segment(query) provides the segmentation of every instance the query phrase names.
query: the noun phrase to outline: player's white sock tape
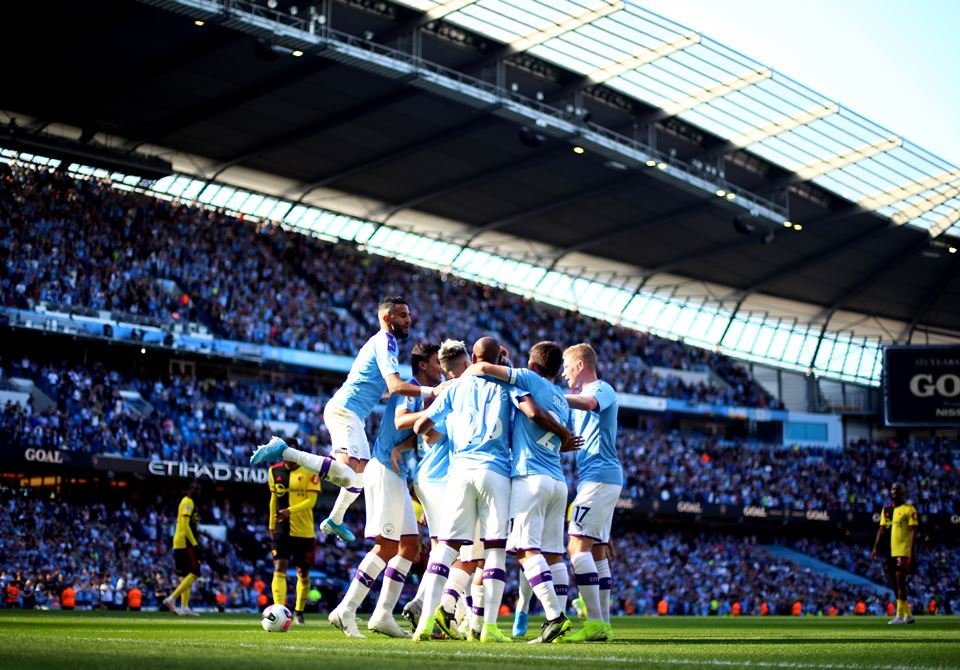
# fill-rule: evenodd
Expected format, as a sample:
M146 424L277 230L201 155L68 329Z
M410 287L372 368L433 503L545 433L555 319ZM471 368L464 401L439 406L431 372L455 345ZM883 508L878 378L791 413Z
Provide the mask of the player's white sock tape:
M411 561L398 555L389 561L385 570L383 582L376 606L376 610L388 615L392 614L400 595L411 566Z
M440 603L441 606L448 612L455 612L456 605L470 580L471 574L459 568L452 567Z
M599 596L601 615L605 623L610 623L610 615L609 606L612 586L611 573L608 559L603 559L596 562L599 581L598 583L599 589Z
M591 552L582 552L571 557L579 593L586 604L588 620L602 620L599 596L599 578L595 562Z
M569 572L566 563L562 561L550 566L553 579L554 590L557 596L558 605L561 612L566 613L566 609L569 589Z
M341 489L329 515L332 520L337 524L342 524L344 516L347 510L363 491L363 472L355 473L353 486Z
M521 568L519 579L518 596L516 608L517 612L529 613L530 606L533 595L533 590L525 574L525 570Z
M471 597L472 601L471 606L471 628L478 631L482 626L484 618L484 588L483 584L471 583Z
M556 594L554 590L552 573L543 556L538 554L525 559L524 574L537 597L540 601L548 619L552 620L558 618L562 612L559 608Z
M485 624L496 624L504 590L506 577L505 568L505 549L499 548L489 548L485 550L484 559L483 585L484 601L484 611L483 620Z
M282 454L283 460L294 462L319 474L321 478L329 481L339 486L354 486L355 474L351 468L327 456L314 454L290 447L286 447Z
M432 614L439 604L443 590L449 575L450 567L456 558L459 552L441 541L431 552L424 580L426 582L424 591L425 595L418 632L426 631L428 622L432 621Z
M369 592L374 583L386 566L384 561L371 551L362 560L342 602L341 605L353 612L357 610Z

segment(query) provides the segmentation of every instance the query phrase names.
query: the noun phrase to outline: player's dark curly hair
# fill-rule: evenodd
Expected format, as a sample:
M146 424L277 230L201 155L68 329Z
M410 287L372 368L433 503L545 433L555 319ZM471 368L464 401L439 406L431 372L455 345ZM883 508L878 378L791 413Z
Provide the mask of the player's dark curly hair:
M415 375L418 372L420 363L426 363L433 355L439 353L440 345L432 343L423 342L419 342L411 349L411 366Z

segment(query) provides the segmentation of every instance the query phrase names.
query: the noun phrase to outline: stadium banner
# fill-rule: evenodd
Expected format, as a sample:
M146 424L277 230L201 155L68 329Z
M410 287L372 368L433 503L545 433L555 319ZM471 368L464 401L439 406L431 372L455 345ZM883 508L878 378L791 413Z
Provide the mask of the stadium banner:
M7 461L33 463L37 464L81 468L90 468L92 464L92 456L87 453L43 447L27 447L13 450L6 449L0 450L0 459Z
M120 472L126 472L151 475L155 477L189 479L200 477L208 477L214 481L267 485L269 472L267 468L259 467L239 466L221 463L203 463L116 457L117 456L98 456L93 458L96 469Z
M621 497L617 503L618 516L623 519L671 518L678 521L686 520L697 522L704 520L719 521L761 527L771 525L804 525L811 530L834 527L851 528L875 528L879 520L879 512L875 512L817 509L798 509L792 508L706 503L689 500L660 500L653 498L641 498ZM929 514L921 511L918 522L925 528L938 528L953 536L960 536L960 514Z
M884 423L889 426L933 427L960 425L960 346L946 345L942 346L888 346L883 349L883 393Z
M772 521L780 523L801 522L824 523L847 520L848 513L821 509L809 509L801 510L789 508L709 503L686 500L622 499L619 508L651 512L658 515L668 515L700 517L734 520L747 519L761 521Z

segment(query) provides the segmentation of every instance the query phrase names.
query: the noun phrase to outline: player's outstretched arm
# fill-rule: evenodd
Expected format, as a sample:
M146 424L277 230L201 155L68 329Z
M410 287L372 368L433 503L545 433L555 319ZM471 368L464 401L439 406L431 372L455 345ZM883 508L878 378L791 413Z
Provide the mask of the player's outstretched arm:
M565 397L571 409L590 411L596 410L599 405L598 401L594 396L578 394L567 394Z
M385 377L388 392L392 395L400 395L410 397L434 398L437 392L434 387L413 384L403 381L399 374L394 373Z
M551 414L542 410L528 394L519 399L518 406L524 414L541 428L558 436L561 440L561 451L570 451L578 449L584 441L581 437L572 435L568 428L562 424Z
M412 429L417 419L419 419L424 413L424 411L412 412L404 408L398 408L395 415L395 426L398 431Z
M506 366L481 361L471 364L462 375L485 376L492 377L508 383L513 383L512 374L512 369Z

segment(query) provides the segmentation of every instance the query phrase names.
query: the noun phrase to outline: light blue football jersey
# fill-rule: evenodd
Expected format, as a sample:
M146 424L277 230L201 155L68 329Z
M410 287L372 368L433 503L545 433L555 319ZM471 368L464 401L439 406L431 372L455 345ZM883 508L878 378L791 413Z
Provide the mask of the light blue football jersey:
M387 400L378 433L372 449L372 456L387 468L392 470L391 457L392 451L395 446L413 434L413 429L397 430L395 422L396 413L401 408L407 407L407 400L421 400L417 398L407 398L397 395L392 395ZM400 458L400 475L403 479L409 475L404 457ZM420 384L416 379L410 379L407 383Z
M442 419L434 424L434 430L443 435L442 439L434 445L430 445L423 442L422 437L418 441L418 451L419 461L416 474L416 482L446 482L450 464L450 452L451 446L449 438L446 434L445 420Z
M387 390L386 378L393 374L399 374L399 365L398 358L399 346L395 336L385 331L380 331L368 340L360 350L344 383L329 402L335 406L346 408L355 414L363 421Z
M462 469L486 469L509 478L511 469L510 452L511 421L512 415L511 390L501 382L474 376L465 376L457 379L451 386L447 387L426 411L426 415L435 422L446 418L446 429L452 445L451 462L451 471Z
M618 406L615 390L608 384L600 379L585 386L581 389L580 395L591 396L597 400L598 406L594 411L572 410L573 420L573 432L584 438L584 445L576 453L576 459L579 481L623 485L623 476L616 449L616 439Z
M560 481L565 481L560 455L561 440L559 436L542 428L518 410L514 414L512 436L512 477L532 475L545 475ZM550 413L557 422L569 428L572 427L571 411L562 391L559 387L533 371L528 369L512 369L510 382L518 389L516 401L528 395L544 411Z

